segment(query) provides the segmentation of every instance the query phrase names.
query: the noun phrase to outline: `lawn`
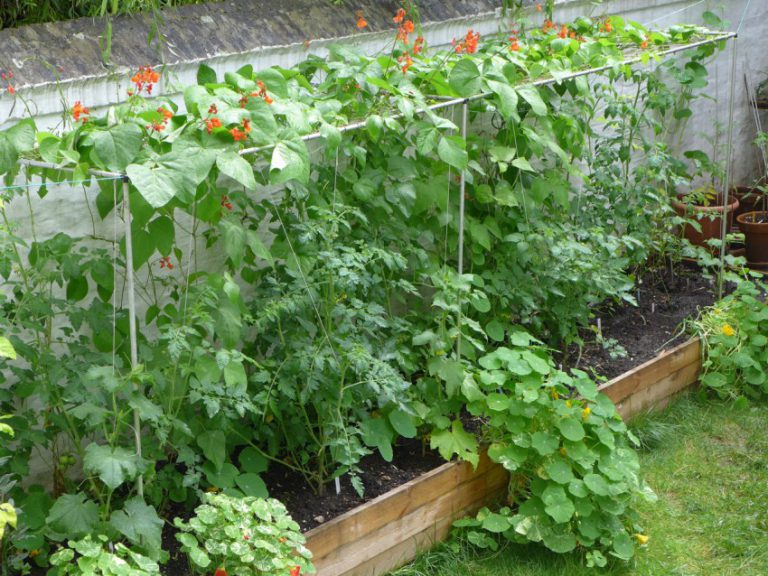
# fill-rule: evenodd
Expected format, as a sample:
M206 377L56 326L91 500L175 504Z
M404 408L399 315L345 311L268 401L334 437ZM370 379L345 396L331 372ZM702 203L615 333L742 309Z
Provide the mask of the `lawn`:
M740 576L768 575L768 405L761 403L746 407L685 397L661 414L650 415L635 421L634 429L645 445L641 455L645 477L659 496L659 502L641 507L644 524L650 537L648 545L631 564L616 563L601 573L626 576ZM579 555L556 556L542 547L509 545L494 553L476 553L469 544L454 539L391 576L447 575L456 576L575 576L597 573L585 567Z

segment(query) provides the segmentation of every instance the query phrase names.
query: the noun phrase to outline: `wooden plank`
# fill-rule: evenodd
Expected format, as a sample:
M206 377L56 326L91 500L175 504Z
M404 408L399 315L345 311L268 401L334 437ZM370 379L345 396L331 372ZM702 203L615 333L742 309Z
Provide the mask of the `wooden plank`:
M600 390L608 396L617 405L629 397L665 379L672 373L676 372L682 368L694 364L700 364L701 353L700 342L697 337L666 352L664 352L634 369L600 386Z
M453 491L456 487L476 476L484 473L493 465L483 451L476 472L469 463L461 462L447 463L388 492L306 533L307 546L318 561L347 543L357 540L363 536L404 516L446 493Z
M495 466L465 483L418 508L407 515L386 524L358 539L348 542L317 562L313 560L320 576L345 576L356 573L358 567L380 556L389 554L391 549L422 534L422 539L435 541L437 533L435 526L451 522L464 515L465 511L475 506L479 507L493 498L506 493L509 475L501 466Z
M666 403L670 397L697 382L700 374L701 368L700 361L687 365L672 373L653 384L642 389L626 398L616 406L618 411L625 420L649 409L659 407L662 402Z

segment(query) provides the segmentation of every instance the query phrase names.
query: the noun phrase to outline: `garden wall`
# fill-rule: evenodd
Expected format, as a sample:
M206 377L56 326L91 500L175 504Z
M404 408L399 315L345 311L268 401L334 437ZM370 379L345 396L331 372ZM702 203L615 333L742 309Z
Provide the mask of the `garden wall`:
M353 5L337 6L326 0L285 0L277 6L270 0L234 0L165 11L160 27L164 42L147 42L157 21L149 14L114 19L109 69L102 63L107 44L104 21L86 19L0 31L0 70L13 70L17 98L4 91L0 94L0 129L32 114L41 130L54 130L63 124L62 106L79 100L94 109L121 102L129 86L129 72L142 64L165 64L164 77L156 92L179 100L181 87L195 82L196 67L203 60L220 72L251 64L257 69L278 65L288 67L313 54L324 54L330 42L344 41L371 53L382 49L393 39L391 17L399 3L395 1L360 0ZM752 2L745 16L737 48L735 119L734 183L746 183L758 173L757 155L751 144L755 134L754 121L745 101L744 74L748 73L755 83L768 74L768 40L761 27L768 17L768 2ZM580 15L600 12L621 14L646 24L664 26L677 22L700 22L703 10L714 9L730 22L730 30L737 28L747 0L605 0L598 9L588 0L561 0L556 19L569 22ZM433 46L444 46L471 27L484 35L499 30L501 0L419 1L426 40ZM711 69L710 99L698 99L682 145L711 151L714 144L722 146L726 138L731 60L731 48L727 49ZM60 189L41 205L35 231L42 236L66 229L74 236L87 230L91 223L71 201L83 197L81 189ZM362 9L372 32L356 32L355 10ZM32 232L26 211L18 215L21 236ZM533 18L541 18L532 10Z

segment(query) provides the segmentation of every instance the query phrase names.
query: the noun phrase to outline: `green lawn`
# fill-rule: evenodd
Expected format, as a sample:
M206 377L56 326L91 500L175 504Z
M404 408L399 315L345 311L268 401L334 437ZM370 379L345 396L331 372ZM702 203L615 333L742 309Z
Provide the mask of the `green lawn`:
M657 503L642 506L643 522L650 537L649 543L630 565L616 563L601 573L628 576L768 576L768 405L763 403L741 408L728 404L684 398L663 413L646 417L634 423L634 429L645 445L642 455L645 477L660 497ZM495 553L478 553L469 545L455 540L421 557L413 564L395 572L391 576L449 575L456 576L575 576L599 573L584 567L578 555L557 556L540 547L508 545Z

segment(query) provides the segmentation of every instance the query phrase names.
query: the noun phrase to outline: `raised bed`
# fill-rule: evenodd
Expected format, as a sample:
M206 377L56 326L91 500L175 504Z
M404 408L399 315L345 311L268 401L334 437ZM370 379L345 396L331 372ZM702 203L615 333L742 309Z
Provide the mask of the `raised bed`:
M453 462L445 464L369 502L309 531L306 536L319 576L379 576L406 563L447 536L454 521L506 497L509 474L499 465L492 464L484 454L476 470L466 463ZM601 390L612 399L624 419L649 409L665 405L672 396L695 383L701 370L701 351L699 339L693 339L668 351L601 386Z

